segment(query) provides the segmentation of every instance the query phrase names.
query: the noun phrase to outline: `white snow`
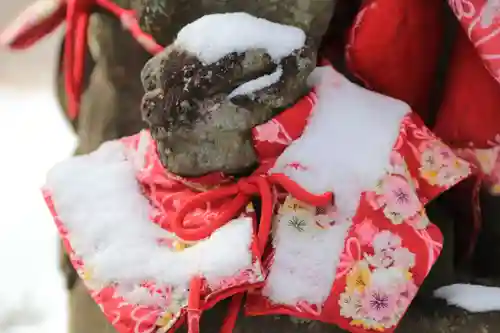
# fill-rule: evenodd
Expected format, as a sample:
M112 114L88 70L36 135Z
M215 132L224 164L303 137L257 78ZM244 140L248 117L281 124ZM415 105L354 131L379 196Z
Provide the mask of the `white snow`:
M265 49L272 58L276 61L290 54L295 50L303 47L306 39L305 32L298 28L276 23L241 12L235 13L216 14L206 15L187 25L178 33L174 46L196 55L199 60L206 64L211 64L218 61L226 55L234 52L241 53L251 49Z
M275 302L291 305L302 299L314 304L322 304L329 295L341 252L344 248L346 234L351 225L363 192L374 188L389 167L391 153L399 134L402 120L410 111L409 105L401 101L369 91L352 83L331 67L319 67L314 70L309 79L311 86L314 86L317 93L317 100L302 136L287 147L277 160L272 172L285 174L310 193L321 194L328 192L334 192L336 206L335 225L325 230L315 229L296 233L288 225L289 218L285 216L275 223L273 243L275 247L274 260L262 293ZM305 168L289 167L297 162Z
M40 193L40 186L44 183L46 171L56 162L71 154L75 143L74 137L63 120L55 100L52 81L55 70L54 65L61 34L55 34L32 49L21 52L10 52L0 49L0 151L2 155L0 173L0 333L63 333L67 331L66 295L63 280L58 269L58 241L54 224ZM2 2L0 14L0 30L22 10L31 0Z
M283 73L283 70L281 66L278 66L274 72L268 75L265 75L253 80L244 83L239 86L228 95L228 99L230 99L237 96L246 95L251 97L253 93L270 86L275 83L279 81Z
M442 287L434 291L434 296L438 298L446 300L449 305L453 305L464 309L470 312L479 312L500 311L500 287L490 287L478 285L464 284L453 284L453 285Z
M54 163L70 154L74 145L74 139L61 117L54 99L50 92L38 92L0 89L0 150L2 154L2 165L0 171L0 268L0 333L31 332L61 333L65 331L66 315L65 293L62 278L58 268L58 246L55 226L42 198L40 191L46 172Z
M219 229L208 238L183 251L172 251L156 241L173 236L150 220L151 207L149 201L144 197L135 177L135 169L125 146L117 140L103 144L97 151L88 155L75 157L58 164L52 168L47 177L46 188L50 191L58 215L68 231L74 251L92 271L93 282L103 286L119 280L121 295L130 300L131 293L137 302L136 291L142 281L154 277L155 282L161 285L169 285L185 291L192 276L201 274L210 281L217 281L225 277L232 276L237 272L252 266L252 258L250 250L252 239L252 220L248 218L235 219ZM149 296L140 303L149 304L156 299Z
M179 33L173 46L194 55L204 64L211 64L218 61L225 56L233 52L240 53L250 50L263 49L268 53L276 64L283 58L304 46L306 39L304 31L296 27L280 24L256 17L244 12L216 14L206 15L187 25ZM228 95L228 99L241 95L247 95L252 97L252 93L267 87L276 82L281 78L283 72L282 67L278 66L275 72L245 83L241 85Z

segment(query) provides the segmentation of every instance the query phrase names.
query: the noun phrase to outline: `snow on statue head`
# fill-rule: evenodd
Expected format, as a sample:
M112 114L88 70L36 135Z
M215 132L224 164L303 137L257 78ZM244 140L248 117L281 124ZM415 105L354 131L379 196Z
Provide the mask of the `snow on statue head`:
M254 16L278 23L296 27L306 32L307 36L314 40L318 46L328 28L334 11L337 6L337 0L251 0L188 0L130 0L130 7L138 16L142 30L149 34L161 45L170 45L183 27L205 15L219 13L233 13L244 12ZM242 28L237 26L232 28L236 31Z
M156 140L162 163L169 171L185 176L197 176L214 171L237 173L253 166L257 160L252 144L251 128L268 120L284 109L292 105L307 93L307 78L316 65L316 52L302 29L275 23L243 13L207 15L184 27L179 33L176 40L160 54L153 58L145 65L141 77L146 92L142 107L143 117L150 127L152 136Z

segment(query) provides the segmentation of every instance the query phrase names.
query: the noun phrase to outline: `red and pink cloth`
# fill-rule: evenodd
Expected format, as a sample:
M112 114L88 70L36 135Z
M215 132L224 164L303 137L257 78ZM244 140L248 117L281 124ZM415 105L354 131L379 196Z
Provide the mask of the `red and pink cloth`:
M96 301L112 323L121 333L170 331L186 320L192 332L197 332L200 314L223 298L234 296L230 313L223 326L223 332L231 332L244 293L246 315L286 314L335 324L351 332L390 331L394 330L440 253L442 246L442 235L426 216L425 205L439 194L469 176L470 167L429 131L406 103L359 88L328 67L315 91L275 118L253 129L254 144L262 166L249 178L236 179L217 173L194 179L185 179L166 172L159 160L154 142L147 131L107 144L88 156L77 157L54 168L48 179L45 194L72 261ZM125 205L134 207L122 188L125 180L112 181L122 167L129 171L127 181L137 184L135 195L146 200L140 208L124 216ZM151 276L149 265L142 272L128 272L127 267L142 267L142 260L171 271ZM134 235L123 233L141 209L148 212ZM153 250L141 251L148 234L141 235L143 228L157 228L149 242L155 242ZM137 245L138 251L131 260L120 243ZM261 197L261 214L256 214L251 197ZM354 130L342 130L343 126L360 130L374 136L359 138ZM122 221L114 222L113 201L120 208L117 217L127 217ZM167 261L154 261L157 251L165 251ZM364 112L376 118L357 123ZM329 127L329 121L338 119L338 125L338 129ZM106 230L107 226L121 226L123 230ZM118 276L108 265L124 271ZM372 174L374 178L366 182L361 178ZM317 145L317 150L310 154L310 145ZM349 155L342 155L348 146L352 150ZM103 191L89 184L100 183ZM117 255L112 256L113 245Z
M333 323L353 332L390 331L394 329L439 254L442 242L440 231L426 218L424 206L428 201L469 175L469 167L459 156L474 165L473 171L492 195L498 194L500 185L500 115L497 110L500 99L499 74L500 26L497 2L490 0L450 0L449 4L462 26L454 47L443 102L431 133L415 114L407 114L397 121L397 133L392 144L381 145L389 149L386 168L373 187L363 189L354 213L348 221L337 209L344 204L340 187L317 193L307 186L312 174L320 180L324 172L338 172L336 168L319 170L298 159L287 160L297 148L314 110L329 104L332 113L340 112L335 100L323 103L314 92L288 110L253 131L255 148L260 158L260 168L249 179L237 180L218 173L197 179L184 179L165 172L157 157L154 144L147 132L113 144L121 152L108 162L134 166L131 178L140 185L138 195L146 199L149 222L165 232L153 250L195 256L206 247L216 254L221 240L214 236L228 231L232 225L242 241L231 243L232 249L241 249L241 257L235 258L231 270L225 270L224 254L213 261L196 258L198 276L174 266L191 278L180 281L165 273L165 282L160 286L153 281L157 277L110 282L108 274L87 263L99 263L102 257L92 257L83 244L93 238L84 232L73 234L69 229L74 223L63 218L65 206L79 203L54 200L49 186L46 190L47 198L74 265L108 318L121 333L168 331L188 319L192 330L196 331L199 314L222 298L237 294L231 314L224 326L225 330L231 329L242 293L247 291L246 314L286 314ZM355 20L345 50L349 67L370 89L406 102L425 120L429 117L427 107L443 36L442 3L436 0L366 0ZM14 49L28 47L66 20L67 25L65 59L66 86L70 101L70 116L77 117L87 21L93 6L100 6L117 16L145 48L153 54L162 50L149 36L140 31L132 12L120 8L106 0L45 0L27 10L2 37L2 43ZM323 262L315 263L317 245L308 244L309 237L341 237L340 248L318 254L339 251L337 256L328 257L330 270L315 274ZM355 123L337 118L356 134L343 142L355 154L364 148L355 144L362 135L371 141L368 113ZM277 282L284 275L295 288L294 279L307 280L316 292L310 293L298 287L283 293ZM330 89L356 91L360 99L373 97L370 92L354 88L334 74ZM263 205L259 221L249 200L260 195ZM318 140L318 154L338 154L323 140ZM99 162L88 166L103 168L102 153L86 158ZM374 105L372 112L382 118L384 111ZM345 163L333 156L340 170ZM212 272L206 267L220 267L220 272ZM182 262L179 257L171 256L173 262Z

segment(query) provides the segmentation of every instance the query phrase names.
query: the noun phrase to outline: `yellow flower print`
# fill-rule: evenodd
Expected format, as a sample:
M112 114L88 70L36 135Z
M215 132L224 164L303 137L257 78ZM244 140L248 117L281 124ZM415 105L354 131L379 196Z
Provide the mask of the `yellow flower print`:
M82 269L81 274L80 274L83 281L89 281L91 280L93 275L91 269L89 268L85 269Z
M485 173L489 173L493 170L497 156L489 149L479 149L475 150L475 155L479 163L481 168Z
M102 281L96 278L95 276L93 267L91 267L86 266L78 269L78 274L86 286L88 288L93 291L97 291L100 290L106 286L106 284Z
M160 327L164 327L169 326L170 322L172 321L173 317L172 313L168 312L164 312L158 319L156 322L156 325Z
M247 213L251 213L255 212L255 209L253 204L251 203L249 203L246 207L246 211Z
M430 185L431 184L433 185L437 184L438 172L436 169L422 169L421 173L422 177L428 181Z
M352 320L350 323L351 326L360 327L362 327L367 330L373 330L381 332L383 332L385 329L383 325L378 323L374 321L371 321L359 319L357 320Z
M493 184L490 188L490 193L494 195L500 195L500 184Z
M279 210L279 215L284 215L293 213L295 215L308 215L313 216L316 212L316 208L313 206L307 204L298 200L292 196L288 195Z
M452 185L468 174L470 170L468 164L456 156L450 148L437 141L429 143L426 148L422 153L420 161L421 166L420 171L421 176L431 185L446 186Z
M347 287L347 293L353 293L356 291L363 292L366 287L370 285L371 277L371 272L366 263L360 262L352 269L352 271L348 274L346 283Z
M172 247L175 252L180 252L184 250L193 246L195 244L193 243L187 243L181 240L174 240L172 244Z

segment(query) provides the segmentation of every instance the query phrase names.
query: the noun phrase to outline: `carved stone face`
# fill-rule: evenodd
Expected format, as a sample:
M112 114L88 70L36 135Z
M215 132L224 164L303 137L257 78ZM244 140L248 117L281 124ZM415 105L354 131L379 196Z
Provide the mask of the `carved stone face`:
M141 78L146 92L143 99L142 108L143 119L148 123L153 137L157 142L159 154L163 164L169 171L185 176L198 176L214 171L220 171L233 174L241 172L253 166L257 162L251 139L251 129L275 116L279 111L293 104L307 92L306 79L315 66L315 52L309 47L297 50L277 64L263 50L250 50L241 54L233 53L210 65L204 65L196 58L171 46L149 61L144 67ZM279 80L249 95L229 96L241 84L266 75L271 75L277 71L281 71Z

